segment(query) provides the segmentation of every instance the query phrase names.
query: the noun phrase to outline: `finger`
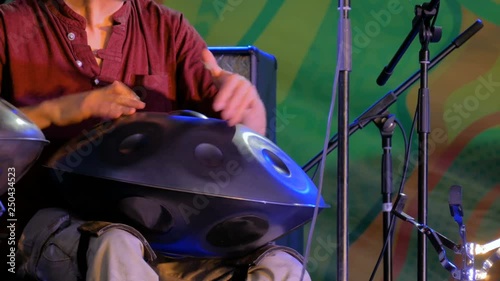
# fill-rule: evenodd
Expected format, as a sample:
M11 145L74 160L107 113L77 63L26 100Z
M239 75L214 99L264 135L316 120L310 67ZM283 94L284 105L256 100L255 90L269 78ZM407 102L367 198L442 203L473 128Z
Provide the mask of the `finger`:
M215 98L213 104L213 109L218 112L224 110L228 101L232 95L234 90L242 81L242 77L234 74L229 76L224 79L224 83L222 84L220 89Z
M206 49L205 48L202 52L201 57L202 55L202 61L206 69L209 70L213 77L218 77L222 74L223 70L219 66L213 54L210 50Z
M119 81L114 81L111 85L113 93L118 95L122 95L132 99L140 100L140 97L131 89L125 84Z
M102 116L101 117L105 119L116 119L122 116L124 111L122 107L118 106L113 106L115 107L110 107L106 113L102 114Z
M136 108L131 107L127 107L123 106L121 110L123 115L131 115L135 113L136 112Z
M241 83L234 91L222 115L225 120L227 120L230 126L233 126L239 123L243 120L243 115L246 109L248 109L251 105L251 103L254 98L252 95L252 85L248 83Z
M245 114L247 114L248 110L253 108L254 105L256 101L256 97L257 99L259 98L255 96L253 92L254 87L250 86L247 90L244 95L245 96L245 100L243 101L242 105L238 107L238 111L234 114L234 120L230 120L229 123L235 125L243 122L245 118Z
M112 119L116 119L122 117L122 116L126 116L134 114L136 111L136 109L134 108L123 106L115 107L115 108L109 112L108 117L108 118Z
M119 105L128 107L136 109L142 109L145 107L145 103L141 101L134 98L127 97L123 96L122 96L118 98L117 102Z

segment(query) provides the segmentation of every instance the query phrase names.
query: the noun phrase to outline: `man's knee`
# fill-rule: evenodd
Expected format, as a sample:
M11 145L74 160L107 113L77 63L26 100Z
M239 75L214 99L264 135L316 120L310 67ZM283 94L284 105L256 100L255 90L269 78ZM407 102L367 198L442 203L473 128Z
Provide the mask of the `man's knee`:
M88 248L93 252L96 252L100 250L110 250L114 251L125 250L134 250L134 252L143 253L143 245L141 241L135 236L127 231L120 229L110 229L105 232L98 237L92 237Z

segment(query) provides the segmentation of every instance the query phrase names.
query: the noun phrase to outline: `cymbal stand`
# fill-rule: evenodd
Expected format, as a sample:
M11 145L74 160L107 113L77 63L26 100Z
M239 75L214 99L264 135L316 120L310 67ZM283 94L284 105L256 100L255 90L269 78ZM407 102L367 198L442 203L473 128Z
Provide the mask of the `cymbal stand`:
M467 248L471 245L467 242L466 235L466 227L463 221L462 194L462 187L457 185L450 186L449 201L449 205L450 213L456 223L457 223L462 245L465 245L461 249L461 254L463 258L462 265L463 270L461 275L470 275L467 280L475 280L474 261L474 256L471 252L469 248Z
M469 249L469 254L473 256L480 255L484 254L496 249L496 251L487 259L483 263L481 269L475 270L476 280L484 280L488 279L488 272L492 267L494 263L500 260L500 239L498 239L483 245L471 243L469 243L467 249Z
M446 237L428 226L414 221L416 220L403 212L404 206L407 199L406 195L401 193L396 200L392 213L397 217L412 224L417 228L419 232L427 237L438 254L439 260L444 269L450 272L452 277L456 280L465 281L488 280L488 272L492 267L494 263L500 260L500 239L484 244L479 244L471 242L467 242L465 238L465 226L462 219L463 214L462 211L461 203L455 203L450 199L450 208L451 214L459 226L459 233L463 244L456 244ZM459 268L448 259L444 247L452 250L455 254L462 255L462 268ZM476 256L485 254L494 250L496 250L493 254L482 263L482 267L478 269L475 266ZM452 198L452 194L459 186L452 186L452 190L450 198Z

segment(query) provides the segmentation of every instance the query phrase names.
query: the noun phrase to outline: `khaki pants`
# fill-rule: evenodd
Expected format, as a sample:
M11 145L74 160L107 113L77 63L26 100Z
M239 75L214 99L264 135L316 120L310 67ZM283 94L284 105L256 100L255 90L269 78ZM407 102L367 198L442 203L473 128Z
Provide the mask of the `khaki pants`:
M40 211L30 220L23 233L19 242L18 257L20 262L19 273L20 277L34 277L40 280L55 281L162 281L187 280L191 281L206 280L237 280L235 275L238 267L231 261L220 259L198 259L194 258L172 259L156 255L142 235L129 226L114 224L108 224L103 228L99 226L98 235L89 239L86 254L86 264L88 269L84 277L80 271L77 256L80 234L79 228L86 226L86 222L76 219L64 210L58 209L45 209ZM291 248L276 246L267 248L248 257L245 261L252 264L241 280L255 281L260 280L299 281L303 273L302 257ZM309 275L305 272L302 280L310 281Z

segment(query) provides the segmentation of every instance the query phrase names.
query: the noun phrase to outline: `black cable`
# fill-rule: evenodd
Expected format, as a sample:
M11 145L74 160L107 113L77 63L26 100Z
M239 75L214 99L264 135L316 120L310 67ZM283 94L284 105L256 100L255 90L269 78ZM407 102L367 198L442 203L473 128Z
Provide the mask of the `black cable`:
M314 181L314 177L315 178L318 171L318 169L322 160L319 162L317 163L319 164L316 164L313 166L314 168L313 174L309 177Z
M405 158L405 163L403 169L402 179L400 184L399 193L397 194L404 193L404 191L408 169L409 161L409 155L411 151L411 145L413 138L413 137L415 130L416 122L418 118L418 114L419 106L417 103L417 106L410 131L410 135L408 140Z

